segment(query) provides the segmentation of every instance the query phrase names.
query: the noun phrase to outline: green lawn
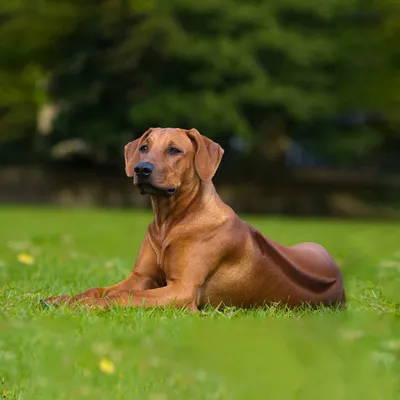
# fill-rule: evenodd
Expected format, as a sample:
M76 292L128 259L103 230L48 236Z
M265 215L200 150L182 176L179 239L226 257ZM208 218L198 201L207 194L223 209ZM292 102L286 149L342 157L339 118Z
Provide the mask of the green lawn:
M50 295L76 293L90 287L110 284L124 278L131 269L151 214L135 212L58 210L54 209L1 207L0 216L0 399L49 400L76 399L147 399L151 400L234 399L400 399L400 224L263 218L246 218L271 238L286 244L293 244L300 241L317 241L327 247L337 260L344 273L348 302L347 310L341 312L328 310L290 312L273 308L248 311L229 309L222 312L211 309L197 315L171 309L114 309L107 311L70 310L65 308L41 309L38 300Z

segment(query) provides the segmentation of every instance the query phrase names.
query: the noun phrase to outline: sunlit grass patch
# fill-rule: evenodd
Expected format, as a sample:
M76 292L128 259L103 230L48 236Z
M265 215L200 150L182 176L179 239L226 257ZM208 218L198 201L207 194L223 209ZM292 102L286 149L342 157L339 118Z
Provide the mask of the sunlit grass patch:
M344 399L399 399L400 381L400 259L399 250L400 224L384 223L246 218L273 239L289 244L305 241L317 241L327 247L343 270L348 302L345 310L305 307L294 311L274 306L250 310L234 308L218 309L209 307L195 315L172 307L99 310L59 308L43 308L39 300L50 295L76 293L90 287L107 285L123 279L131 269L151 214L138 212L72 211L49 209L3 208L0 212L0 350L0 399L168 399Z

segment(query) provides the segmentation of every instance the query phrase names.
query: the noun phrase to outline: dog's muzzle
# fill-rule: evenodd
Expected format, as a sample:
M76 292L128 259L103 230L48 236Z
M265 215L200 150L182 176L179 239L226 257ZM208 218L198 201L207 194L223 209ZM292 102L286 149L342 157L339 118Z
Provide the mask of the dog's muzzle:
M148 162L140 162L134 167L134 171L137 178L137 185L139 186L141 194L146 194L162 196L170 196L174 195L176 191L176 187L171 187L163 188L159 187L150 181L150 178L154 170L154 165Z
M154 168L153 164L146 162L140 162L134 167L134 171L136 175L139 179L143 181L147 181L150 177L154 169Z

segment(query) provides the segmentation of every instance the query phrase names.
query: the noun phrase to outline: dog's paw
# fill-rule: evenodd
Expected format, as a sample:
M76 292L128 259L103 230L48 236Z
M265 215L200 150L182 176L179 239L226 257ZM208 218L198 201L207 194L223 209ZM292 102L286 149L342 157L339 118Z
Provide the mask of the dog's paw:
M73 309L85 308L92 309L108 309L110 304L109 303L106 298L95 298L85 297L81 298L73 297L68 301L68 305Z
M39 302L45 307L50 307L54 305L60 305L67 304L71 298L71 296L55 296L44 299L43 299Z

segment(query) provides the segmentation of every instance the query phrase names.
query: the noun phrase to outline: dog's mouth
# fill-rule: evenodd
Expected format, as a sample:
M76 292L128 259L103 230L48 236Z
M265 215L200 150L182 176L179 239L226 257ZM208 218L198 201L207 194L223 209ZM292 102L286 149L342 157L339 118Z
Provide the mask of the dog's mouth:
M140 194L145 195L145 194L157 196L164 196L169 197L175 194L176 190L176 188L175 187L171 187L163 188L157 186L149 183L137 183L138 188L139 186Z

